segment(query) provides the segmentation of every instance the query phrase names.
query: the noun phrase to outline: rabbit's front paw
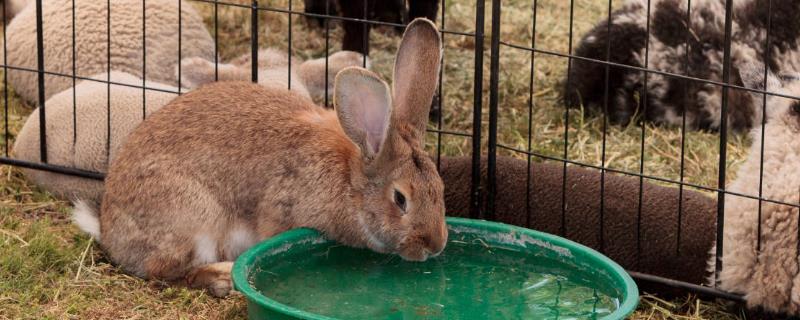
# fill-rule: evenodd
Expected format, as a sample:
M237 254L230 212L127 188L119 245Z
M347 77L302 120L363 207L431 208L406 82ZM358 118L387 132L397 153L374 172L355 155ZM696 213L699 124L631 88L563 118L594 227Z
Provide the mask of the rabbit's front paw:
M232 287L231 270L234 262L219 262L198 267L194 269L186 276L186 280L189 287L194 288L204 288L213 296L220 298L228 296L233 289Z

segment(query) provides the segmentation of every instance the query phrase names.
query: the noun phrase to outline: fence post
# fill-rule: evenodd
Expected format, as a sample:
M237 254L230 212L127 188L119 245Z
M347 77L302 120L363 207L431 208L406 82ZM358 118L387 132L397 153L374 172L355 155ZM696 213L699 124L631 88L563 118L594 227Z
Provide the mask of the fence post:
M485 1L483 0L476 0L475 40L473 90L473 118L472 141L472 168L470 192L470 218L479 218L481 214L481 195L482 191L481 184L481 140L482 122L483 58Z

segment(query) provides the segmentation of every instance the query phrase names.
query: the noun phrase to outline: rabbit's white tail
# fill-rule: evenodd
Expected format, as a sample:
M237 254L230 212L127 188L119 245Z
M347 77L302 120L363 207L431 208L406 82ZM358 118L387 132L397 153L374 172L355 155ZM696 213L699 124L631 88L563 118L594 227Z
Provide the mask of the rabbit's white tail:
M94 207L85 201L81 200L76 200L74 204L73 216L72 217L73 221L81 230L94 237L99 242L101 234L100 233L100 227L98 215Z

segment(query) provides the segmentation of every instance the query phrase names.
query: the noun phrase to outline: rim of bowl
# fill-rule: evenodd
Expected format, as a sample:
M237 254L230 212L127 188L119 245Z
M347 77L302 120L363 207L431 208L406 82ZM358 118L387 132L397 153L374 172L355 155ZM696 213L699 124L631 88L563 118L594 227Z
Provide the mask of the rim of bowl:
M535 239L540 239L544 241L567 249L571 252L575 251L583 253L581 258L590 260L589 263L610 271L609 276L622 291L624 297L616 311L599 319L623 319L634 311L638 305L639 295L638 288L629 274L618 264L609 258L593 249L573 241L554 235L534 230L502 223L483 220L452 217L447 217L448 228L455 226L480 230L496 233L512 233L525 234ZM261 307L289 316L302 319L319 320L335 320L337 319L309 312L283 304L267 297L253 287L249 281L249 268L266 250L286 244L308 239L324 239L318 231L306 228L298 228L281 233L250 248L236 259L232 272L234 287L244 295L247 299Z

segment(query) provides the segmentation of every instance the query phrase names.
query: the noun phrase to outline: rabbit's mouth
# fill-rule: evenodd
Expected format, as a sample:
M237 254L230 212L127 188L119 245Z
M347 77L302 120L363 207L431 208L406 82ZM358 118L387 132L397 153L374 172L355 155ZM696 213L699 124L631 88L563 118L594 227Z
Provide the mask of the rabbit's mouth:
M372 231L362 215L357 215L357 217L361 230L366 242L366 246L370 249L379 253L390 253L389 247Z
M401 250L398 254L401 258L407 261L421 262L425 261L429 258L439 254L432 255L430 251L426 248L419 250Z
M432 246L429 241L425 241L426 237L417 237L419 238L409 239L400 244L397 254L401 256L404 260L411 261L423 261L438 256L443 250L445 246Z

